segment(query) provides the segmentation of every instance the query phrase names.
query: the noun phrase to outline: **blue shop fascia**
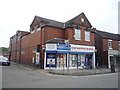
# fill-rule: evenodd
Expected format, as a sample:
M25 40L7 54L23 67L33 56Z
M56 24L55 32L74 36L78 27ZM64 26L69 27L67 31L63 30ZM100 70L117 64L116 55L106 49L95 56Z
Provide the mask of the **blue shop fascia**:
M90 63L91 63L93 68L95 68L95 46L82 45L68 44L70 45L66 44L46 44L45 56L44 63L44 67L45 69L49 69L49 67L57 69L67 68L68 64L70 69L76 69L74 68L79 69L80 67L80 69L84 67L87 68L89 68Z

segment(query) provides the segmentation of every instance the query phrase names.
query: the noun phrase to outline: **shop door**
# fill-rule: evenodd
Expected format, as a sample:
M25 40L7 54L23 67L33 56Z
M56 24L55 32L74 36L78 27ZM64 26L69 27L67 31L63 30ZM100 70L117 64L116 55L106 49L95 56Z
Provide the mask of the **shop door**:
M88 69L91 65L92 67L92 62L93 64L92 60L92 56L86 56L85 59L85 67Z
M110 56L110 65L114 65L115 63L114 56Z

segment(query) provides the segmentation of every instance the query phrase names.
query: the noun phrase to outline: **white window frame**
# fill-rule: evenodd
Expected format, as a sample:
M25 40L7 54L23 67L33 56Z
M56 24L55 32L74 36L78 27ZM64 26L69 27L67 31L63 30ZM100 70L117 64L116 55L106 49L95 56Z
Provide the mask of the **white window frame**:
M41 27L39 27L38 26L37 31L41 30Z
M112 40L108 40L108 49L112 49Z
M85 31L85 41L89 41L90 43L90 32L89 31Z
M34 30L30 32L32 33L31 34L35 32L35 30Z
M81 30L79 29L75 29L75 35L74 36L75 40L81 40Z

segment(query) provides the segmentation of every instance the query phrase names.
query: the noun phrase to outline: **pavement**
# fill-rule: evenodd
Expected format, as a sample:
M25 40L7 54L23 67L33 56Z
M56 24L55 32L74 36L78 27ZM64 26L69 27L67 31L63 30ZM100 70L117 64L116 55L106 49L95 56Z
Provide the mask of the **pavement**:
M28 70L35 70L39 71L43 73L47 73L57 75L65 75L76 76L80 76L93 75L103 74L107 74L111 73L111 69L105 68L91 69L93 70L89 69L68 69L70 70L64 69L48 69L44 70L46 69L41 69L29 66L28 65L18 64L20 67L22 67ZM119 72L118 71L118 69L115 69L115 73ZM12 62L13 64L17 64L17 63Z
M50 73L53 74L62 75L66 75L79 76L93 75L102 74L106 74L111 73L111 69L106 69L108 68L104 69L106 68L102 69L94 69L90 70L84 69L83 70L79 69L72 69L66 70L68 69L62 70L63 69L59 70L52 69L50 70L46 70ZM116 73L119 71L116 69L115 72Z

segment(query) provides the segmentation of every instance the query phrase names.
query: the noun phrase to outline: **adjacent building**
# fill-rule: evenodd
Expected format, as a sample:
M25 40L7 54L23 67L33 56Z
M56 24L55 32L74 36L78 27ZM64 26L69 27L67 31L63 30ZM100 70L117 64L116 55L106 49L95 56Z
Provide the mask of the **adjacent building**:
M120 43L120 36L119 34L115 34L102 31L98 30L97 29L95 36L95 46L97 50L96 55L96 62L101 66L110 68L111 66L111 64L115 64L117 66L120 61L119 62L120 55L119 57Z

